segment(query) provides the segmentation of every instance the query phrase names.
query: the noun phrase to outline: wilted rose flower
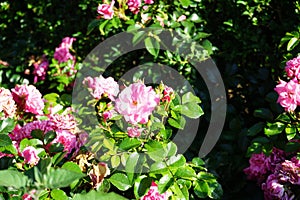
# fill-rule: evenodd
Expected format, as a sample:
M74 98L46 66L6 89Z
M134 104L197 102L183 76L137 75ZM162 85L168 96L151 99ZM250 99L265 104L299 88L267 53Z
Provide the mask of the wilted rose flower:
M101 184L106 176L110 175L110 171L106 163L101 162L96 165L93 165L91 170L90 170L88 174L90 177L94 188L97 189L98 189Z
M140 83L134 83L125 88L119 95L118 99L116 99L115 105L116 111L123 115L126 121L132 124L135 124L140 123L144 124L148 122L148 118L152 113L152 112L159 103L160 99L159 100L159 95L155 93L151 86L146 87L144 84L139 82Z
M296 78L287 82L281 80L274 90L278 93L279 96L277 102L287 111L294 111L299 104L300 102L300 86Z
M141 4L141 0L128 0L127 3L128 6L130 11L135 14L137 14L139 11Z
M128 127L127 130L128 136L131 137L139 137L144 129L142 128L139 129L138 127Z
M39 161L40 159L37 154L37 150L33 147L31 146L29 146L25 148L22 152L22 157L24 157L25 164L26 163L32 165L36 165Z
M289 182L295 185L300 185L300 168L297 164L292 161L288 160L286 160L280 164L277 169L278 173L279 180L286 182Z
M286 62L286 65L285 70L288 76L288 77L292 79L296 77L299 81L300 79L300 56L297 57L292 59Z
M114 6L115 1L113 0L112 1L110 5L108 4L99 4L97 11L99 14L103 15L103 18L106 19L112 19L114 14L113 6Z
M143 200L167 200L169 196L167 192L166 192L162 194L159 193L158 190L157 184L154 182L152 182L151 186L147 194L140 199Z
M37 90L35 86L31 85L16 85L14 89L11 90L13 98L17 104L19 110L24 110L25 112L29 112L35 114L43 114L44 102L44 101L42 98L42 94Z
M105 94L113 101L114 101L114 98L118 95L119 91L119 86L117 82L111 77L105 78L101 75L98 77L93 77L95 78L90 77L86 77L83 81L83 84L86 84L92 96L96 99L101 99L101 97L104 93Z
M14 116L16 112L16 105L12 95L10 91L11 90L6 89L2 87L0 87L0 113L3 112L4 114L3 118L10 118L14 117ZM1 120L1 115L0 118Z

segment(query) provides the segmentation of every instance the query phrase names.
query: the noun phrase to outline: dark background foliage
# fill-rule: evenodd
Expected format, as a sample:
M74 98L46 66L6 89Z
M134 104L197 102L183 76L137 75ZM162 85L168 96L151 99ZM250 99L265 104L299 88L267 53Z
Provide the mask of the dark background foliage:
M276 103L276 95L273 90L285 64L286 59L296 56L300 49L295 48L291 51L286 51L286 43L282 46L280 42L287 32L297 31L300 20L299 2L295 0L290 1L272 0L263 1L257 0L218 0L197 1L197 7L187 8L192 12L197 12L203 21L203 31L212 34L208 38L217 49L212 56L220 70L224 81L228 96L227 117L225 126L219 142L212 152L206 158L209 169L213 170L218 176L224 190L224 199L262 199L262 194L255 184L246 180L242 170L248 165L247 148L250 144L252 139L248 132L249 127L261 120L270 120L283 110ZM23 1L0 1L0 60L8 62L9 66L1 66L1 85L12 88L15 83L21 83L24 76L32 81L31 75L25 75L24 71L29 68L28 63L31 56L39 56L45 54L52 54L61 41L62 37L71 36L78 38L74 45L79 60L84 58L104 37L100 36L99 31L95 30L87 35L87 26L96 16L96 8L99 2L86 0L82 1L48 0L42 1L27 0ZM196 154L199 143L195 142L188 154ZM265 108L263 116L254 110Z

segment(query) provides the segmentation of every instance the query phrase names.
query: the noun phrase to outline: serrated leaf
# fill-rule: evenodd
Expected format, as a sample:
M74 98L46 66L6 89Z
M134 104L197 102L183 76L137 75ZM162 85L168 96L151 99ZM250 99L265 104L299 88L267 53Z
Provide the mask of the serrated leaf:
M176 156L172 156L168 159L170 160L167 160L166 164L170 167L178 168L184 166L184 165L186 162L186 161L185 157L181 154L180 154Z
M160 45L158 41L152 37L147 37L144 41L146 49L147 49L149 53L156 57L158 56L160 48Z
M128 179L127 175L122 173L116 173L112 175L109 179L109 180L113 185L119 189L119 190L124 191L128 190L131 186L130 181Z
M70 185L73 182L82 178L87 175L80 173L79 173L65 169L59 168L57 169L52 169L48 175L47 173L46 184L45 182L46 187L53 189L58 188L66 187Z
M50 194L53 199L54 200L67 200L69 199L65 192L59 189L55 189L53 190L52 190Z
M172 126L176 128L181 129L183 130L185 126L186 122L185 118L183 117L178 118L180 119L168 118L168 123Z
M3 120L0 120L0 134L7 134L11 132L14 128L15 127L15 123L13 119L9 118L7 118Z
M12 145L12 141L8 135L4 134L0 134L0 147L5 147L11 145Z
M195 119L196 119L203 115L204 113L202 109L198 104L193 102L188 102L190 103L183 104L182 107L181 114L182 114L190 118Z
M290 50L294 49L294 47L298 45L299 41L299 38L294 37L292 38L291 38L287 45L287 51L292 51Z
M200 181L196 181L194 185L194 191L196 195L200 198L206 198L208 195L209 187L206 181L198 180Z
M120 147L121 149L126 151L127 150L138 147L141 145L141 141L139 139L135 138L126 138L120 143Z
M162 176L157 184L158 186L158 190L160 194L162 194L168 190L170 186L174 183L174 179L172 175L170 174L164 174L166 175Z
M11 187L16 188L14 189L19 189L25 187L27 183L28 179L28 177L23 174L22 173L15 170L0 170L0 177L3 177L1 178L0 179L0 186Z
M121 161L120 162L120 157L117 155L113 155L111 158L111 164L112 168L117 168L119 166Z
M182 178L192 180L196 180L197 178L195 170L193 168L186 166L185 167L179 168L177 170L175 174L175 176L179 177L177 178Z
M185 93L182 97L182 104L185 104L190 102L197 103L201 103L201 102L200 98L196 96L191 92L189 92Z

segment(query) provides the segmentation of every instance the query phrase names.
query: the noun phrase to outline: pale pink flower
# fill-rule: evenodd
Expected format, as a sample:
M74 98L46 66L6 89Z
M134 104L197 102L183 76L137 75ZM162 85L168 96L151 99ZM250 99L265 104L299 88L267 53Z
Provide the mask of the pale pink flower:
M53 143L59 143L63 145L64 147L64 151L68 152L68 154L72 152L74 149L76 152L77 148L77 144L76 146L77 140L76 135L67 130L56 130L57 137L53 140Z
M22 152L22 157L24 157L25 164L26 163L32 165L36 165L39 161L40 159L37 154L37 150L33 147L31 146L29 146L25 148Z
M51 121L51 125L54 131L55 130L75 130L76 126L77 126L75 118L72 114L54 114L49 116L49 120Z
M106 121L112 118L113 116L116 112L115 110L107 110L109 111L104 111L103 114L104 121Z
M45 80L46 77L49 64L48 60L46 59L45 54L40 61L33 63L34 69L33 73L34 77L34 83L37 83L38 81Z
M186 20L186 16L185 15L181 15L177 20L177 22L180 22Z
M152 87L148 86L148 87L143 84L143 83L137 82L139 83L134 83L125 88L119 95L118 99L116 99L115 106L116 111L123 115L126 121L132 124L135 124L140 123L144 124L148 122L149 115L153 114L152 113L152 112L159 103L160 99L158 94L156 94Z
M145 4L153 4L154 2L154 0L144 0Z
M130 11L135 14L137 14L139 12L141 4L141 0L128 0L127 3L128 6Z
M158 16L156 16L157 21L160 23L161 27L164 27L164 19L162 17Z
M114 101L114 97L115 97L118 95L119 91L119 86L117 82L111 77L105 78L101 75L98 77L93 77L95 78L90 77L86 77L83 82L83 84L86 84L92 96L96 99L101 99L102 95L105 94L113 101Z
M42 98L42 94L37 90L35 86L31 85L16 85L14 89L10 90L12 91L13 98L17 104L17 105L20 110L24 110L25 112L29 112L31 113L40 115L43 114L44 102L44 101Z
M297 80L298 79L293 79L288 82L283 81L281 80L274 90L277 92L279 96L277 102L287 111L294 111L300 103L300 86Z
M285 70L289 78L293 79L295 76L299 81L300 79L300 56L297 57L292 59L286 62L286 65Z
M166 192L162 194L159 193L157 185L155 182L152 182L152 183L149 190L147 194L142 197L141 200L167 200L169 196L170 195Z
M144 129L142 128L139 129L138 127L128 127L127 130L128 136L131 137L139 137Z
M249 160L250 165L249 167L244 169L244 173L246 174L248 179L251 180L257 181L259 183L263 182L268 171L268 163L266 155L264 153L261 153L257 154L252 154L250 159Z
M102 15L103 15L103 18L106 19L112 19L114 14L113 6L114 6L115 1L113 0L112 1L110 5L108 4L99 4L98 9L97 7L97 12Z
M14 116L16 112L16 107L17 109L15 102L11 93L10 90L6 89L2 87L0 87L0 113L3 112L4 114L3 118L10 118L14 117ZM1 120L1 115L0 118Z
M141 19L142 23L145 23L149 21L150 19L151 21L151 18L148 13L144 14L145 13L141 13Z

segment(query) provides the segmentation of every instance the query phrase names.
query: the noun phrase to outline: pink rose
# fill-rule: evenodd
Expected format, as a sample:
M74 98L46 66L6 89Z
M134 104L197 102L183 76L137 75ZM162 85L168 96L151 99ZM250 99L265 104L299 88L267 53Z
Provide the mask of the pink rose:
M76 42L76 38L65 37L64 39L63 37L61 44L55 50L54 57L59 63L66 62L69 60L73 60L75 63L76 58L69 52L69 50L72 46L72 44L75 40Z
M274 90L278 93L279 96L277 102L287 111L294 111L300 103L300 88L297 79L294 79L287 82L281 80Z
M137 14L139 11L141 4L141 0L128 0L127 3L128 6L130 11L135 14Z
M106 94L113 102L115 97L118 95L119 91L119 86L117 82L111 77L105 78L101 75L98 77L91 78L93 77L87 77L83 80L83 84L86 84L92 96L96 99L101 99L102 94Z
M15 102L11 93L10 90L6 89L2 87L0 87L0 113L3 112L4 114L3 118L10 118L14 117L14 116L16 112L16 107L17 109ZM0 114L0 119L2 119L1 116Z
M10 90L12 91L13 98L17 104L19 110L24 110L25 112L29 112L35 114L39 114L39 115L43 114L44 102L42 98L42 94L37 90L35 86L31 85L16 85L14 89Z
M177 22L180 22L186 20L186 16L185 15L181 15L177 20Z
M250 165L249 167L244 169L244 173L246 174L248 179L251 180L257 181L259 183L263 182L265 178L266 173L268 172L268 167L267 158L265 154L264 153L260 153L258 154L252 154L252 155L249 161Z
M62 39L62 43L59 45L62 47L64 47L68 49L71 49L72 47L73 42L76 41L76 38L70 37L66 37Z
M68 154L72 152L74 150L76 151L78 147L76 144L77 143L77 139L76 135L71 133L70 131L64 130L58 130L56 131L57 135L56 137L53 141L53 143L59 143L63 145L64 147L64 151L68 152Z
M157 95L151 86L147 87L143 84L139 82L140 83L134 83L125 88L119 95L118 99L116 99L115 106L116 111L123 115L126 121L132 124L135 124L140 123L144 124L148 122L148 118L152 113L152 112L159 103L160 99L158 93Z
M115 1L113 0L112 1L110 5L108 4L100 4L98 7L97 12L102 15L103 15L104 19L112 19L114 14L113 6L114 6Z
M145 4L153 4L154 2L154 0L144 0Z
M22 200L32 200L32 198L30 194L27 193L22 196Z
M157 184L154 182L152 182L151 186L147 194L140 199L143 200L167 200L169 196L167 192L166 192L162 194L159 193L158 190Z
M21 156L25 158L24 159L25 163L32 165L36 165L39 161L40 159L37 155L37 151L34 147L30 146L27 147L23 150L21 154L23 155Z
M289 78L290 77L292 80L295 76L299 81L300 79L300 56L299 56L295 58L293 58L293 59L286 62L286 65L285 70Z
M129 137L139 137L144 129L143 128L139 129L136 127L129 127L128 126L127 131Z
M36 83L41 80L45 80L46 77L49 64L48 60L46 59L45 55L44 55L41 60L40 60L37 62L33 64L34 68L33 74L34 76L34 83Z

